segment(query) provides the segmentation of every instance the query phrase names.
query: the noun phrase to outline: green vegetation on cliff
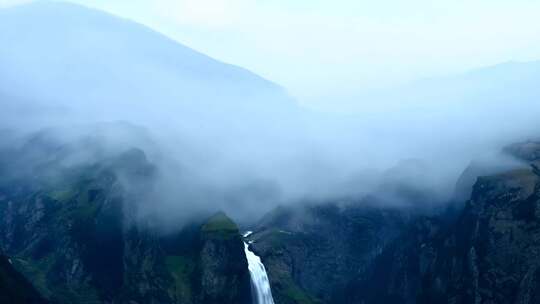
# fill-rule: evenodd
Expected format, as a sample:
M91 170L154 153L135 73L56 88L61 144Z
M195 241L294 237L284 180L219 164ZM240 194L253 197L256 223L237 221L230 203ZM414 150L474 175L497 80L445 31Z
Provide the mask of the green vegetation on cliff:
M171 289L171 293L174 299L175 299L181 303L192 303L194 296L193 279L197 264L191 257L178 255L176 256L166 256L166 262L167 270L172 276L174 283Z
M207 236L216 237L227 239L232 238L239 236L239 231L237 225L228 217L222 212L220 212L213 216L203 225L201 230L203 235Z

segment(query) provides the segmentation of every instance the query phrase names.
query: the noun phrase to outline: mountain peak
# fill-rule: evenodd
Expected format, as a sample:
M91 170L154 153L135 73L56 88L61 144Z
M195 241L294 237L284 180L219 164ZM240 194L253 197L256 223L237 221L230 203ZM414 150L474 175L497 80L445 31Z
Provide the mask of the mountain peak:
M271 104L292 105L283 88L245 69L218 61L196 51L141 24L94 9L71 3L48 1L39 1L0 10L0 42L3 46L0 50L0 80L3 84L0 90L6 95L25 100L39 101L49 106L63 106L69 109L72 105L83 106L83 111L107 109L102 115L119 114L127 106L140 108L147 115L158 108L167 112L190 111L201 112L195 105L202 105L206 111L209 104L226 108L262 106ZM189 108L178 107L188 104ZM116 115L115 119L125 119Z

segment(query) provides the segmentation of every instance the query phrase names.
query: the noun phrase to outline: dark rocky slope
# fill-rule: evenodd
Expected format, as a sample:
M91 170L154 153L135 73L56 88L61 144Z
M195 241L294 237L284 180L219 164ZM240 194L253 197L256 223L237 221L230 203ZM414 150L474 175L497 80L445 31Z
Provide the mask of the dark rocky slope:
M64 166L77 149L50 141L46 136L38 135L14 151L0 149L0 249L11 257L13 265L0 258L0 277L8 288L0 296L19 297L12 301L41 301L41 296L52 303L217 303L246 304L251 302L249 274L241 237L235 223L222 213L165 231L156 228L154 218L137 218L137 209L146 190L151 187L156 170L140 149L132 149L88 162ZM506 151L522 161L522 165L500 173L477 177L468 201L438 213L382 206L375 196L359 201L347 201L276 209L261 220L249 238L254 242L251 247L261 258L267 269L276 304L346 303L511 303L530 304L540 302L540 208L539 143L530 142L509 146ZM421 198L424 202L427 197L414 195L408 199Z
M478 177L467 201L435 214L408 212L369 207L358 203L343 207L332 204L295 210L280 209L263 220L253 238L255 242L253 246L261 255L268 270L276 303L464 303L539 303L540 299L540 199L540 180L538 167L540 144L529 142L510 146L505 151L525 162L522 166L487 176Z
M29 282L19 273L12 267L10 260L5 256L0 255L0 303L21 304L43 304L47 303Z
M13 151L3 150L0 165L0 218L0 248L10 256L14 267L34 285L44 298L53 303L195 303L214 304L223 303L240 304L249 303L251 298L249 275L241 237L235 224L222 213L206 221L202 219L163 231L156 228L155 220L137 217L137 210L146 191L151 187L156 168L149 163L143 151L136 149L78 164L66 166L67 160L74 155L70 147L54 141L41 133ZM27 296L33 297L33 291L29 288Z
M405 223L404 216L392 210L384 210L373 207L356 207L352 205L339 206L330 204L329 205L309 206L298 208L281 208L268 215L250 238L253 242L252 247L261 257L267 269L276 303L344 303L347 293L345 292L349 282L364 274L367 268L389 242L397 237Z
M442 215L435 217L423 217L416 219L403 235L383 251L371 268L371 275L352 284L357 295L353 302L360 303L379 303L383 298L385 302L407 303L538 303L540 288L538 266L540 262L540 219L538 210L540 201L540 178L533 166L514 169L503 173L490 176L479 177L473 188L471 198L456 218ZM527 161L534 162L538 160L534 155L539 151L528 151L524 158L525 147L521 146L519 154L513 154ZM521 145L513 145L513 150Z
M211 218L202 226L200 258L201 276L201 299L200 303L247 303L251 303L251 288L250 277L242 239L237 227L225 214L219 213Z

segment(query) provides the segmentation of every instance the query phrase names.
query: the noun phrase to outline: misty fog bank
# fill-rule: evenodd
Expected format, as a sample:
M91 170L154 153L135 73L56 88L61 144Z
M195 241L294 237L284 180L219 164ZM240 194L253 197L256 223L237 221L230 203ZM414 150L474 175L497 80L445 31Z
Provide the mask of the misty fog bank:
M143 150L148 161L156 167L155 180L143 199L151 203L151 212L172 221L207 211L223 210L236 217L258 216L277 205L360 196L374 191L395 204L406 203L390 189L396 185L403 185L428 194L425 203L439 204L451 199L459 176L473 160L483 160L483 167L499 167L513 162L499 154L502 147L511 143L540 135L537 122L540 111L539 63L507 64L458 76L424 81L399 90L383 92L374 96L360 96L357 102L363 107L353 115L318 112L302 108L281 87L242 68L216 61L141 25L100 12L71 4L42 2L0 10L0 129L7 134L0 143L4 150L21 148L40 131L56 149L35 152L24 165L40 162L70 147L61 162L63 167L95 162L135 147Z

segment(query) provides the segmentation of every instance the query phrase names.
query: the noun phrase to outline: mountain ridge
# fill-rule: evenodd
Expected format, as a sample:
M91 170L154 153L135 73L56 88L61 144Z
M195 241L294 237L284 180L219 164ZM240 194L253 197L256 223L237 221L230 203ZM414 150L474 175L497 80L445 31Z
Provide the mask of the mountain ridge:
M142 24L95 9L72 3L44 1L18 5L0 10L0 41L4 46L0 51L1 86L0 92L19 103L62 107L83 112L92 111L103 117L111 119L127 119L126 115L139 115L133 110L128 113L122 110L126 107L146 112L145 116L136 116L137 120L165 115L171 112L184 113L187 117L201 113L214 118L233 111L255 113L266 111L287 111L298 107L284 88L244 68L219 61L184 45Z
M232 67L237 70L251 74L259 78L265 82L270 82L277 87L281 86L261 76L250 70L235 64L227 63L212 57L188 46L144 24L128 18L118 16L102 10L81 4L71 2L47 0L34 1L0 9L0 14L7 14L15 12L21 14L36 14L38 9L45 9L44 14L52 14L57 18L69 17L69 14L85 12L95 17L98 17L107 24L113 22L113 19L128 26L134 26L152 35L156 35L184 49L185 52L205 60L211 60L217 63ZM70 20L80 22L82 20ZM46 16L49 18L53 16Z

